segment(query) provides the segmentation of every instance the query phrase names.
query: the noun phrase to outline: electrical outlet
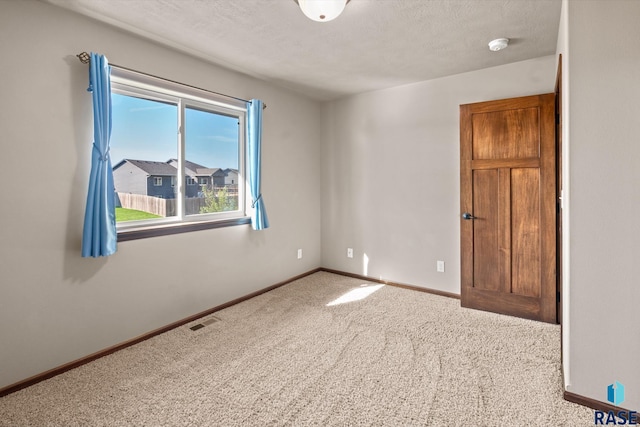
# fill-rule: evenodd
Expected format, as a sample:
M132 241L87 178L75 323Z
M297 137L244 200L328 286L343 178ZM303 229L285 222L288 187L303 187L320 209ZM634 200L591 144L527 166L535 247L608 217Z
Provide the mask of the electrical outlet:
M347 257L349 258L353 258L353 248L347 248Z
M437 272L445 272L445 262L443 261L438 260L437 263Z
M302 259L303 255L302 249L298 249L297 253L297 257L298 259Z

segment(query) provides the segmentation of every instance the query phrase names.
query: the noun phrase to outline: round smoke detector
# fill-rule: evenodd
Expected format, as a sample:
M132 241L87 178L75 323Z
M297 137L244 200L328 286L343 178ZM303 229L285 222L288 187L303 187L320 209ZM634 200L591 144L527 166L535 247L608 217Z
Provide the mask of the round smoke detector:
M509 40L508 38L499 38L489 42L488 46L491 51L499 51L504 49L508 46Z

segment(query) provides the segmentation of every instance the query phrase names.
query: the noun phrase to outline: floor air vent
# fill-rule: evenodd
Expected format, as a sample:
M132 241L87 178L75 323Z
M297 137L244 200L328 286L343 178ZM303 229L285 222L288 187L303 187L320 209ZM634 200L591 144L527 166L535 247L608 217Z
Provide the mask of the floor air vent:
M195 331L205 327L206 326L217 322L221 320L222 319L215 317L217 316L212 316L201 322L189 328L193 331Z

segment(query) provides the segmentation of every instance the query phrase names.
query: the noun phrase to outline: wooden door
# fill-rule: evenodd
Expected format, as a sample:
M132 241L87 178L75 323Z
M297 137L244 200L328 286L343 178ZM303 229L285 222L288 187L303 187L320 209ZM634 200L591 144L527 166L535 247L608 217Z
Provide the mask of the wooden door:
M541 95L462 105L460 109L461 155L461 298L462 306L548 322L556 322L556 274L555 99L555 94Z

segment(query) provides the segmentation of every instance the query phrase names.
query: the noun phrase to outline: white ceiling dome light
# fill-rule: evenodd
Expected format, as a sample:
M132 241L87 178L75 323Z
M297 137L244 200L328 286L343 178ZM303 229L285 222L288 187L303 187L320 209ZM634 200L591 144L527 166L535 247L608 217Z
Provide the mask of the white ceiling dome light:
M299 6L303 13L310 19L319 22L328 22L338 17L343 11L346 5L351 0L294 0Z
M509 40L508 38L499 38L489 42L488 46L491 51L499 51L504 49L508 46Z

